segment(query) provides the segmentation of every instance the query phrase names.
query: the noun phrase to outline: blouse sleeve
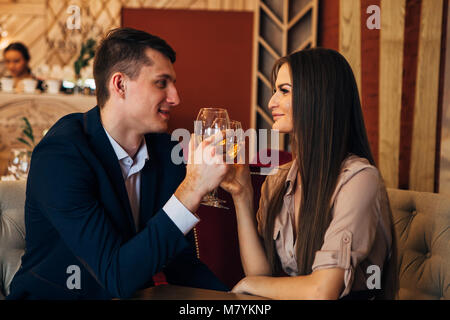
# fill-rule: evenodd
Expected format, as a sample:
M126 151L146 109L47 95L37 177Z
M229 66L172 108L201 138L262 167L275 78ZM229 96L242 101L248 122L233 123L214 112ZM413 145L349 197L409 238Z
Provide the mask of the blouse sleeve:
M332 220L324 236L324 242L320 250L316 252L315 259L312 267L312 271L330 268L340 268L345 269L344 280L345 287L340 297L347 295L351 290L354 276L354 272L359 263L367 257L371 250L375 237L379 216L380 208L378 197L380 177L377 169L373 167L368 167L358 172L345 183L337 194L335 200Z

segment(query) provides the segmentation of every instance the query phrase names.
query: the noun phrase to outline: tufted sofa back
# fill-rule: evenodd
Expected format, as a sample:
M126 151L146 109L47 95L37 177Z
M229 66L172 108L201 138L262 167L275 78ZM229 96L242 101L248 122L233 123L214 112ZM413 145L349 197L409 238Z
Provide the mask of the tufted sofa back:
M14 275L20 267L21 260L25 247L25 236L24 213L25 193L26 185L26 181L2 181L0 184L0 300L4 298L9 292L9 286Z
M388 193L392 210L396 232L398 251L399 279L399 299L450 299L450 197L431 193L409 191L394 189L388 189Z

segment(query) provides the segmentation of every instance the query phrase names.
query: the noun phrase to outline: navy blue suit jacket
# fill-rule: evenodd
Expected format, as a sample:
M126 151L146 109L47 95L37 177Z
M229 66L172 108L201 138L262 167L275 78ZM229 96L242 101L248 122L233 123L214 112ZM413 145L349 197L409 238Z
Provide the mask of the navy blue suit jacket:
M101 124L99 108L95 107L86 113L78 113L67 115L58 121L34 149L28 178L25 204L26 248L21 267L12 281L9 299L110 299L114 297L125 298L132 296L135 291L153 285L152 276L163 269L169 283L195 287L223 290L228 290L196 256L192 232L185 237L162 209L185 176L185 166L172 164L171 151L174 144L168 134L149 134L145 135L149 158L141 173L140 231L136 231L124 181L117 157ZM71 274L69 266L80 267L81 289L66 285Z

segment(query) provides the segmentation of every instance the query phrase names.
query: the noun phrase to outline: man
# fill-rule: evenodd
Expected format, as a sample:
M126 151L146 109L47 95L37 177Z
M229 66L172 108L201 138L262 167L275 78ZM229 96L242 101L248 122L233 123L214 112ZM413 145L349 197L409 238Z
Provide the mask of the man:
M25 209L26 235L26 251L22 259L22 265L12 281L9 299L93 299L128 298L138 290L153 285L152 276L163 269L168 283L223 290L227 289L196 257L191 230L198 221L194 214L203 196L218 185L228 170L226 165L208 161L202 164L188 164L187 168L172 163L170 154L174 144L166 132L171 111L180 101L175 85L176 76L172 65L175 61L175 53L164 40L144 32L128 28L120 28L111 31L98 47L94 63L94 75L97 87L97 106L84 114L78 113L65 116L54 125L34 150L28 179ZM214 156L208 141L194 150L191 145L190 156Z

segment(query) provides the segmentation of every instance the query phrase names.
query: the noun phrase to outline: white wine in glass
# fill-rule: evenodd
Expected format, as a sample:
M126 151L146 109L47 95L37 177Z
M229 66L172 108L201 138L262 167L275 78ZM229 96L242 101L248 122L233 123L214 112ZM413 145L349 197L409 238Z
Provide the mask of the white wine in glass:
M243 151L244 140L244 136L242 128L241 122L234 120L230 120L230 124L229 129L227 136L227 144L226 148L227 156L227 163L234 163L236 160L239 164L242 159L237 155L240 155L240 151Z
M230 122L227 110L222 108L202 108L199 112L196 121L194 125L194 132L196 141L196 145L206 139L220 132L225 133L227 129L229 129ZM222 200L217 197L217 188L205 195L202 200L201 204L214 207L225 209L230 209L221 204L227 202L224 200ZM225 140L223 140L217 144L221 146L225 144Z

